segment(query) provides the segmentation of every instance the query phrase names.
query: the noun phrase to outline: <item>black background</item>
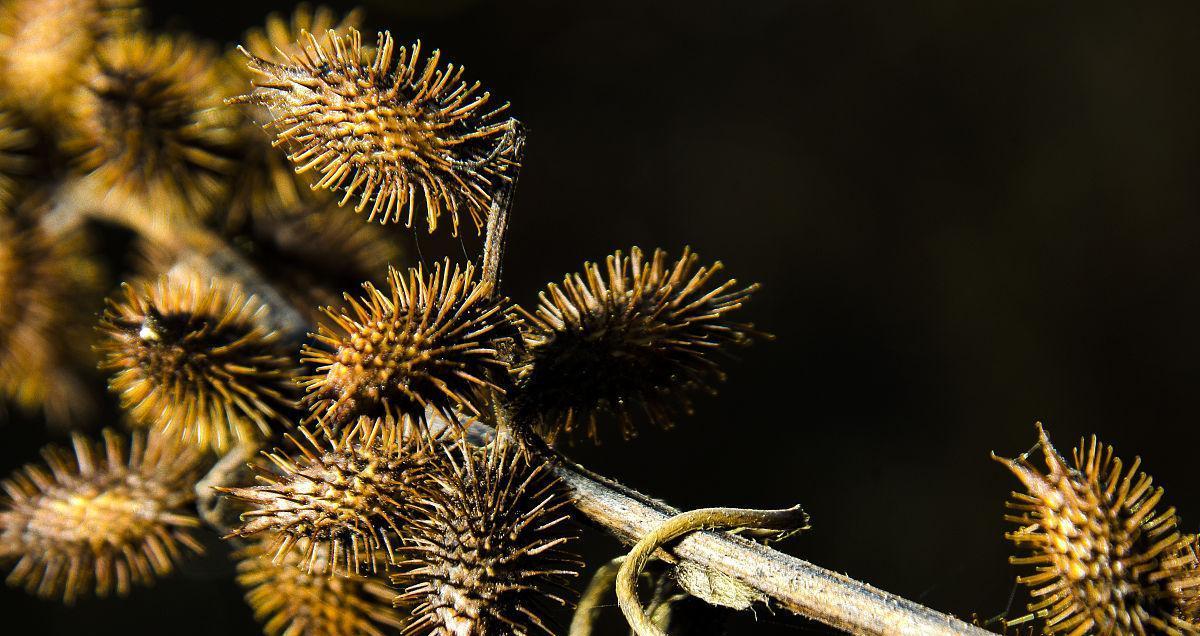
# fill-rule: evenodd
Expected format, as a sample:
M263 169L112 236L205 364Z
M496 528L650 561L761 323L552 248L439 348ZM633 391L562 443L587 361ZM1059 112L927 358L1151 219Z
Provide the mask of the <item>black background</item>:
M1200 46L1196 3L702 1L484 2L423 0L368 4L367 29L388 28L400 39L421 37L506 100L531 131L505 270L506 293L529 304L542 284L618 248L693 247L706 259L721 259L739 280L764 283L745 315L779 338L740 353L720 394L670 433L649 431L633 442L572 449L579 460L682 507L806 505L815 527L783 549L947 612L990 616L1004 611L1013 584L1001 514L1012 480L988 453L1016 454L1034 443L1034 421L1043 420L1064 451L1082 434L1099 434L1127 458L1139 454L1193 531L1200 516L1200 493L1193 487L1199 303L1197 63ZM182 573L122 601L86 602L72 609L0 590L0 617L29 619L39 633L250 634L257 630L215 541L209 558L184 565ZM238 2L150 3L157 23L228 42L284 3L244 0ZM31 457L48 435L35 424L9 424L0 462L5 472ZM761 609L733 620L730 633L831 632ZM478 248L422 234L418 246L426 259ZM619 553L615 542L589 534L586 552L594 563Z

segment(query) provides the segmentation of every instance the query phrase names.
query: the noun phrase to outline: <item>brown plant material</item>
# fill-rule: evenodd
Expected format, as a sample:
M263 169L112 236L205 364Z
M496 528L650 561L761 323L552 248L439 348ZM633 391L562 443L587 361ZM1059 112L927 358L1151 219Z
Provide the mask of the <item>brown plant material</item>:
M498 349L516 337L501 309L504 301L491 295L492 285L476 281L474 265L451 268L448 259L429 272L417 267L404 273L390 268L386 291L364 283L365 296L357 299L347 295L348 307L336 312L327 307L326 313L334 326L319 325L315 344L304 347L301 360L317 365L317 373L303 381L314 417L334 428L363 415L423 423L427 408L433 408L453 420L458 409L479 415L490 391L502 391L508 373Z
M266 107L272 118L266 126L288 150L288 157L301 173L317 169L316 188L343 191L341 206L356 198L356 213L369 209L369 221L378 218L383 223L403 221L410 228L419 209L433 233L443 212L450 216L453 235L458 233L460 210L467 213L480 230L495 188L509 168L508 124L498 118L507 105L489 109L490 93L479 93L479 84L463 82L463 68L448 64L439 70L440 55L437 50L422 63L419 43L396 50L390 32L380 32L373 57L363 50L361 34L351 27L344 36L330 30L323 43L305 31L303 54L293 54L288 63L275 63L247 51L249 67L261 76L254 91L233 101Z
M71 105L74 125L65 146L78 157L78 168L89 174L88 185L113 213L162 220L205 217L226 193L236 154L238 113L222 104L229 91L213 50L184 37L139 34L110 39L100 44L84 75L84 85L74 92Z
M403 549L409 557L402 572L393 577L393 583L404 588L395 604L412 607L412 619L404 634L444 635L463 634L481 635L551 633L542 615L545 604L569 605L567 583L577 575L582 564L564 548L575 538L567 533L568 503L548 464L531 462L528 455L502 435L487 448L478 448L460 441L445 448L445 458L429 476L430 489L416 505L419 509L407 528L409 543Z
M403 429L394 422L362 418L332 442L327 434L319 438L302 427L300 439L291 438L298 450L294 454L278 449L265 455L274 469L257 466L259 485L223 489L227 494L252 506L241 516L243 523L231 536L248 537L266 533L275 563L284 563L291 552L304 550L298 566L306 572L341 573L360 573L365 565L370 572L378 571L380 558L386 565L395 564L395 555L406 520L407 501L417 492L431 456L429 439L418 435L402 435Z
M364 223L350 215L326 213L331 204L313 204L307 208L282 214L271 220L260 218L231 241L254 261L266 278L273 282L298 308L305 310L313 325L324 319L321 307L337 303L341 298L341 290L354 288L368 280L382 280L389 266L400 262L401 250L395 235L386 228Z
M636 246L627 258L620 250L606 260L605 267L586 262L583 273L566 276L561 287L552 283L540 296L541 302L533 313L515 307L524 318L523 335L528 354L517 368L519 391L516 399L523 418L540 422L550 438L583 427L590 438L597 441L599 424L607 416L615 417L625 438L635 435L635 411L641 410L652 424L668 428L679 413L692 413L691 395L714 391L713 385L726 377L712 355L727 347L748 345L759 334L752 325L729 321L727 314L741 307L759 286L738 287L735 280L713 283L723 265L697 266L699 257L686 248L679 259L669 264L664 250L656 250L648 262Z
M293 58L303 56L307 39L304 33L323 34L330 30L343 31L360 28L364 12L358 7L340 16L328 7L320 5L314 8L307 3L300 3L294 8L289 16L285 17L278 13L273 13L267 17L265 25L247 30L242 39L242 46L250 56L283 64L291 62ZM238 61L248 77L252 77L244 63L244 59L239 54Z
M90 409L90 398L75 369L93 364L85 343L89 342L91 330L81 319L91 307L100 308L99 270L81 233L72 231L51 238L38 227L27 225L21 215L0 214L0 314L0 396L26 410L43 409L49 421L60 423L72 422ZM37 206L39 197L33 196L26 204Z
M30 152L35 142L35 133L21 124L21 120L15 113L5 109L0 109L0 213L6 212L13 203L17 190L19 178L27 174L32 167L33 161Z
M81 81L81 69L99 41L107 37L132 30L140 20L140 9L136 0L8 0L0 5L0 86L9 105L20 109L30 117L42 123L59 122L68 119L68 97Z
M303 539L277 563L272 558L274 552L269 540L256 542L237 552L237 582L247 590L246 598L268 636L380 636L397 631L404 626L403 615L391 606L391 591L385 582L374 577L355 574L332 576L305 571L300 553L308 553L309 540ZM328 557L326 547L316 549L316 571L324 570Z
M105 430L102 443L92 443L78 434L72 437L74 454L53 445L43 450L44 465L29 465L0 483L8 499L0 513L0 558L17 560L7 582L43 597L61 597L69 603L94 591L97 596L126 595L134 584L145 585L169 573L186 552L200 553L202 548L191 532L200 523L188 507L193 498L192 485L197 478L198 454L160 438L134 434L127 450L116 432Z
M253 297L246 297L237 286L214 280L205 282L198 273L184 271L162 276L155 282L124 286L124 299L110 300L99 327L107 339L97 348L105 357L100 368L113 372L109 385L135 420L168 435L222 452L233 444L271 436L272 423L287 423L287 415L294 405L296 368L291 355L275 333L264 328L267 307Z
M225 222L227 227L236 228L248 220L262 221L289 217L298 212L307 212L314 202L324 202L329 196L321 196L309 188L307 176L296 173L288 159L272 146L270 137L263 132L255 122L267 122L271 115L265 108L244 110L242 133L244 152L233 186L233 195L227 210ZM303 55L302 32L323 33L331 29L340 31L361 26L363 11L355 9L340 17L327 7L319 6L315 9L303 2L295 8L289 18L274 13L268 17L264 26L247 30L242 39L245 48L252 56L287 64L292 56ZM230 72L242 78L238 89L252 82L255 75L246 67L244 55L234 50L226 61Z
M1031 588L1032 602L1027 606L1047 634L1183 635L1200 633L1194 608L1200 595L1200 576L1192 547L1196 537L1180 534L1175 509L1156 510L1164 494L1140 468L1140 457L1126 468L1110 446L1101 445L1094 437L1074 450L1072 464L1058 454L1039 423L1039 444L1048 470L1041 472L1024 455L1014 460L998 458L1024 484L1028 493L1015 493L1008 507L1017 512L1005 517L1019 527L1005 536L1017 546L1031 549L1028 556L1010 558L1013 564L1034 566L1035 572L1016 579Z

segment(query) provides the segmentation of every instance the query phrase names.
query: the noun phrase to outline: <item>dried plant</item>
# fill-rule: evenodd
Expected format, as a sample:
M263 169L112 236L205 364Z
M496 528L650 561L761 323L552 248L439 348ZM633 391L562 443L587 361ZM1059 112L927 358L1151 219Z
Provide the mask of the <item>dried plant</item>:
M413 504L417 510L408 529L405 569L392 578L401 591L396 604L414 607L405 634L518 634L553 633L542 613L545 604L569 605L571 594L568 584L582 565L564 548L573 538L566 529L568 501L546 463L531 463L527 456L502 438L482 450L461 442L451 445L431 472L425 494Z
M0 85L3 89L4 101L37 119L54 123L71 120L67 116L69 96L80 77L81 69L100 41L135 29L141 20L137 0L10 0L0 5Z
M1032 550L1029 556L1011 558L1013 564L1034 566L1036 571L1017 580L1032 588L1029 609L1042 623L1046 634L1191 634L1200 630L1200 618L1193 611L1200 594L1200 573L1193 547L1197 536L1180 534L1175 508L1156 511L1164 494L1140 468L1140 457L1126 468L1110 446L1101 445L1095 437L1075 449L1071 464L1056 451L1043 428L1039 427L1039 443L1047 469L1043 474L1024 456L1014 460L998 458L1022 483L1029 493L1015 493L1008 507L1018 513L1005 517L1019 527L1005 536L1017 546Z
M168 573L179 559L199 550L198 525L214 530L236 547L237 578L268 635L400 634L446 636L553 633L574 601L576 521L586 520L633 548L590 587L570 625L576 636L587 634L609 587L638 636L684 633L672 610L683 602L743 610L767 604L858 634L979 635L982 629L767 547L766 542L808 527L804 511L712 508L683 512L575 464L553 443L556 438L630 436L642 425L669 427L725 378L718 357L767 336L734 317L758 288L724 278L720 262L705 267L689 249L673 260L664 250L618 252L546 288L532 311L511 305L499 283L526 130L457 66L379 32L373 48L363 44L360 14L302 7L247 33L238 56L188 35L149 32L131 0L0 0L0 399L63 421L88 392L78 361L107 370L125 422L137 428L127 452L111 430L97 446L76 434L74 456L58 448L2 483L0 557L15 562L9 583L66 600L126 591ZM1200 576L1195 543L1147 477L1093 440L1066 462L1041 433L1045 472L1024 457L1004 461L1029 491L1014 495L1011 540L1032 553L1013 560L1034 570L1021 578L1035 597L1026 614L1003 625L1020 633L1094 635L1200 634ZM478 261L401 264L399 222L411 227L419 215L430 232L445 224L455 236L465 216L485 236ZM646 609L638 598L638 574L656 557L671 577ZM96 321L105 265L127 280ZM98 257L86 245L96 232L115 241Z
M18 179L31 171L33 160L28 154L36 142L36 137L33 131L22 123L16 112L0 109L0 205L7 210L17 193Z
M648 261L636 246L627 257L620 250L606 259L605 267L586 262L583 274L566 275L561 287L552 283L540 296L541 302L533 313L516 308L524 317L523 339L528 353L516 369L520 382L519 406L531 418L537 418L549 436L584 428L591 439L598 439L598 425L607 415L616 419L625 438L634 435L636 410L657 426L669 426L678 412L691 413L691 394L713 391L712 385L725 377L711 353L724 347L748 345L756 334L752 325L732 322L725 315L742 306L758 285L738 288L735 280L711 284L723 266L697 267L698 256L686 249L681 257L669 265L666 252L657 249Z
M271 220L260 220L248 225L245 231L233 234L230 240L255 261L263 275L316 324L326 318L320 308L340 303L343 290L356 288L364 281L385 282L388 266L400 263L403 252L395 237L386 228L364 223L350 215L330 214L327 204L313 203L310 207L292 210Z
M228 189L235 151L237 114L222 104L222 97L230 92L227 76L220 74L213 48L184 37L136 33L103 41L98 45L71 99L72 125L65 146L78 156L78 167L91 177L91 191L96 192L122 214L138 214L161 219L178 215L191 218L206 217Z
M453 235L458 233L460 208L481 228L491 200L491 192L508 167L505 123L497 117L508 106L490 107L488 93L479 94L479 84L463 82L463 68L449 64L439 70L440 56L437 50L422 62L419 43L396 50L391 33L381 33L369 63L358 31L350 27L344 36L330 30L323 43L308 32L301 33L308 41L302 55L293 53L287 63L275 63L247 52L251 69L262 75L253 93L238 97L237 102L268 107L272 118L267 127L290 149L288 156L301 173L315 168L320 175L314 187L343 191L342 205L357 197L356 212L370 208L368 219L411 224L420 209L433 233L443 212L450 215Z
M88 395L80 385L79 362L88 358L80 344L88 342L90 327L87 322L99 296L100 272L85 235L75 231L52 235L26 220L33 212L15 214L0 214L0 308L0 395L25 410L43 409L51 421L63 423L85 416L90 408ZM38 195L31 195L21 203L23 208L44 206L44 201Z
M234 194L225 210L227 226L235 227L248 220L269 220L309 211L315 202L320 202L327 198L314 193L309 187L306 175L297 174L286 157L271 146L271 139L260 131L256 122L267 122L271 115L266 108L243 110L242 143L244 150L233 186ZM339 18L334 12L324 7L313 8L305 4L299 4L287 20L276 13L269 16L264 26L247 30L242 39L245 50L256 57L281 63L288 63L292 56L303 55L303 47L296 39L301 32L324 33L332 29L339 31L360 26L363 12L354 10ZM238 88L249 86L256 75L245 65L245 58L240 51L233 50L228 57L228 65L232 72L242 76Z
M252 509L241 516L245 523L232 534L243 537L267 532L272 538L270 546L277 564L299 545L305 549L299 567L307 572L360 572L365 565L372 572L396 563L395 551L406 535L402 528L409 520L409 500L419 495L423 476L432 455L428 441L418 436L404 436L394 421L361 419L334 441L327 436L322 439L301 428L301 438L294 438L298 453L294 455L280 450L265 454L275 470L262 470L261 485L227 489L228 494L252 505ZM377 562L382 553L385 563Z
M313 550L305 539L281 559L274 559L275 550L267 539L253 543L237 553L237 582L247 590L246 599L269 636L381 636L399 631L404 625L403 614L391 606L392 591L384 581L375 577L355 574L333 577L319 573L327 569L328 554L324 548ZM315 557L311 568L306 567L305 557L310 551Z
M200 521L188 507L193 497L192 487L198 477L199 456L182 446L158 437L134 433L127 451L117 433L105 429L102 443L95 444L79 435L73 437L73 453L52 446L43 450L44 466L30 465L0 483L9 500L0 513L0 558L17 560L7 580L43 597L61 596L67 604L94 591L97 596L129 593L132 585L145 585L169 573L186 552L199 553L203 549L193 534Z
M307 399L317 418L333 427L361 416L384 417L423 422L429 407L453 420L456 410L479 415L489 391L500 390L508 368L497 349L497 339L514 339L510 329L506 331L502 300L493 297L491 284L477 280L473 265L451 267L448 261L437 264L428 274L421 267L404 273L389 269L387 292L365 283L366 295L358 300L347 295L348 307L336 312L331 309L326 312L334 327L320 324L315 345L305 345L302 360L316 365L317 373L305 380Z
M264 327L264 315L270 310L253 297L246 297L239 287L214 280L206 282L197 272L184 270L161 276L157 281L124 286L124 299L110 301L99 326L107 338L98 348L105 355L101 367L113 373L109 386L135 420L166 435L184 439L199 446L223 450L232 444L271 436L273 422L281 424L294 405L296 368L277 334Z

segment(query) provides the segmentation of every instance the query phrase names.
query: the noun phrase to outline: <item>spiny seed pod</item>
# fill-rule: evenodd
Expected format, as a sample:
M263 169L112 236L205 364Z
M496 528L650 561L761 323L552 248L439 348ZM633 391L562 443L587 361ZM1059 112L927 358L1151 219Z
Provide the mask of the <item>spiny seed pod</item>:
M269 541L258 541L236 553L238 583L247 590L246 598L257 619L264 623L264 632L269 636L383 636L400 630L404 624L402 614L391 607L391 590L384 581L368 576L352 574L337 577L311 573L302 568L302 558L299 553L308 553L310 543L305 538L277 564L271 558L274 553ZM328 559L326 549L322 546L316 550L317 560L316 570L322 570Z
M996 458L1017 476L1029 493L1015 493L1008 507L1018 513L1005 517L1019 528L1005 536L1017 546L1030 548L1030 556L1010 558L1013 564L1034 566L1036 572L1016 579L1032 589L1033 602L1028 607L1047 634L1116 634L1127 635L1168 634L1175 636L1200 633L1200 625L1190 611L1200 593L1200 577L1196 576L1197 561L1191 545L1196 537L1180 535L1174 507L1160 512L1154 510L1163 497L1163 488L1153 488L1150 477L1139 471L1140 457L1126 469L1109 446L1103 446L1094 438L1075 449L1073 466L1060 456L1039 424L1039 441L1048 471L1043 474L1024 455L1014 460Z
M77 319L99 309L101 295L98 290L99 270L81 233L72 231L51 238L36 225L25 227L22 214L12 216L0 214L0 395L27 410L42 408L51 422L68 423L89 411L90 398L78 374L77 368L94 365L86 345L90 340L90 326ZM39 199L35 194L26 203Z
M440 53L436 51L421 65L420 43L396 51L390 32L380 32L375 53L368 64L359 31L350 28L346 36L329 31L324 45L306 31L303 55L292 55L290 63L278 64L247 52L250 68L261 75L253 93L236 98L234 102L265 106L273 119L266 125L289 150L288 156L301 173L315 168L321 175L313 187L343 191L342 206L357 196L356 213L370 208L369 217L385 223L404 221L410 228L417 210L422 208L432 233L442 212L450 214L453 235L457 235L460 209L468 213L479 230L495 189L511 167L510 124L497 118L507 105L488 110L489 93L479 94L479 84L462 82L463 68L449 64L439 70Z
M117 33L128 32L138 23L140 10L135 0L8 0L0 5L0 81L6 101L42 123L63 119L66 112L66 98L80 81L80 69L99 40Z
M230 536L247 537L267 532L275 563L283 563L292 551L304 548L299 567L307 572L360 572L363 566L373 572L378 570L380 557L388 566L395 563L394 553L405 522L407 501L418 489L431 456L429 439L418 435L403 435L404 428L391 421L361 419L332 442L326 433L322 441L302 427L300 440L290 437L300 451L295 456L279 449L264 455L274 466L274 471L257 466L262 484L248 487L221 489L233 497L252 505L252 509L242 515L243 525Z
M549 602L569 606L567 582L578 574L581 564L563 548L574 538L566 533L567 501L547 464L531 464L528 455L502 437L485 450L460 442L452 444L430 478L430 492L418 505L421 511L406 528L409 542L403 549L409 556L406 570L392 578L394 584L405 587L395 604L412 607L412 619L404 634L452 635L469 633L474 635L551 633L540 613Z
M0 211L7 211L16 193L18 177L25 175L31 167L33 162L30 151L35 142L35 135L31 130L21 125L20 120L15 113L0 108Z
M205 216L225 193L233 163L238 114L223 104L222 97L229 93L212 50L184 38L136 34L107 40L100 45L84 77L85 86L75 91L72 104L75 125L65 146L78 156L79 168L91 174L87 183L115 214L152 215L156 219Z
M308 186L307 176L297 174L285 156L272 146L270 139L254 122L269 120L270 114L265 108L248 109L243 119L242 144L245 152L234 180L232 197L226 215L226 226L233 228L248 220L271 220L306 211L311 202L328 198L316 196ZM264 27L254 28L245 33L242 40L245 48L250 54L263 59L286 63L294 56L303 55L303 47L298 43L302 32L323 33L331 29L339 31L360 26L363 11L356 9L339 18L333 11L323 6L313 9L305 3L295 8L289 20L275 13L269 16ZM252 81L254 74L250 72L241 53L234 50L226 62L232 72L245 77L242 86Z
M744 304L759 286L737 287L736 280L710 285L722 267L721 263L697 268L698 257L688 249L671 265L664 250L657 250L648 262L635 246L627 259L620 251L607 258L605 269L587 262L583 273L566 276L561 287L551 284L540 296L540 306L532 313L514 307L524 318L523 333L528 355L516 370L519 378L518 406L526 418L540 420L551 439L560 432L570 433L582 424L591 438L597 440L598 422L607 412L615 416L625 437L634 435L633 410L642 409L652 424L668 427L678 412L691 413L690 395L699 392L713 392L712 385L725 377L712 355L727 346L747 346L758 333L748 324L731 322L726 315Z
M315 205L303 210L296 210L271 220L261 219L251 224L245 232L235 236L232 241L258 265L263 274L299 307L307 311L314 325L325 318L319 308L335 303L340 299L340 290L356 287L366 280L376 280L386 273L388 265L399 262L401 251L393 233L382 227L364 223L349 215L327 213L328 205Z
M17 559L7 582L43 597L62 597L68 604L94 590L96 595L127 594L133 584L146 585L169 573L186 552L201 553L202 548L191 532L200 523L190 510L199 459L197 454L158 437L134 433L127 452L116 432L105 430L102 443L93 444L78 434L73 437L74 454L53 446L43 449L45 466L29 465L0 484L8 499L0 513L0 558Z
M123 286L124 298L110 301L99 326L106 339L97 349L106 356L100 368L114 372L108 385L135 420L167 434L222 452L231 445L271 435L271 422L283 423L294 402L296 368L277 333L265 328L267 307L252 296L247 298L238 287L214 280L207 282L196 272L187 271L162 276L155 282Z
M420 268L403 273L389 268L388 290L381 290L369 283L363 285L367 295L357 300L347 295L349 309L325 311L335 326L319 325L316 345L305 345L301 360L317 365L318 374L305 379L306 397L315 417L334 428L363 414L372 418L387 417L424 423L427 406L441 412L452 420L458 407L478 415L490 391L501 391L508 370L496 348L514 336L502 311L502 300L491 296L491 283L477 282L473 265L451 268L447 259L427 274Z

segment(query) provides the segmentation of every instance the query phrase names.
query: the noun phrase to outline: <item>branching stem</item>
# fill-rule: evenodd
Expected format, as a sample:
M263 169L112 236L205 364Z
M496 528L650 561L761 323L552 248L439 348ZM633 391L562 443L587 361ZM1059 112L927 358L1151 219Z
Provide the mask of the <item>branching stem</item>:
M668 636L646 613L637 595L637 583L642 571L659 548L679 537L700 530L747 528L778 530L794 530L807 526L808 517L798 505L791 508L780 510L762 510L727 508L705 508L682 513L668 519L644 536L637 542L621 564L615 580L615 589L621 611L637 636Z
M670 548L659 547L653 556L674 564L686 563L730 577L787 610L859 636L989 636L990 632L851 578L743 538L726 533L698 531L685 536ZM680 513L665 504L623 486L613 487L616 482L610 479L597 480L568 462L557 462L552 469L566 486L574 507L591 522L628 545L634 545ZM497 433L493 428L479 422L472 422L467 429L468 438L474 443L489 443ZM653 507L646 500L658 503Z

